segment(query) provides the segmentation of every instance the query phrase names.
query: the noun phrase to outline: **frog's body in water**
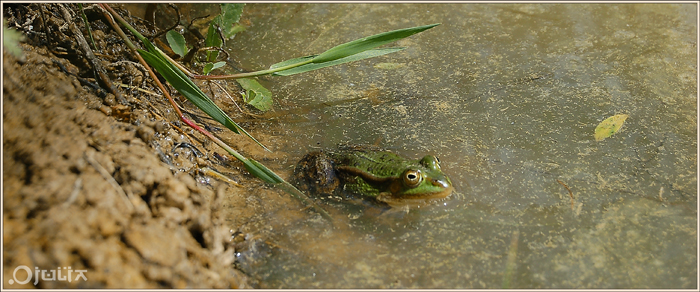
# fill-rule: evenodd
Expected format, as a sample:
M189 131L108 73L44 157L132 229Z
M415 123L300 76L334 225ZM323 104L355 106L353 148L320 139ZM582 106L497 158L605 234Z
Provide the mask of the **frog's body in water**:
M308 191L312 194L319 194L335 198L346 199L356 198L369 199L381 204L386 204L390 206L419 205L425 204L432 200L446 198L453 190L452 184L448 177L441 171L438 159L434 156L428 155L419 160L408 160L388 151L374 150L364 147L350 147L335 151L317 151L307 154L298 164L295 170L295 180L300 189Z

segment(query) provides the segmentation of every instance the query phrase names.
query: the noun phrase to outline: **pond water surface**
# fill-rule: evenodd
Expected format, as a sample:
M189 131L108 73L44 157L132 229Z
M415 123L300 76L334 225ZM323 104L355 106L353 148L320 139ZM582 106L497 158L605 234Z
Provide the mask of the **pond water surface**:
M346 206L324 205L337 221L331 228L316 216L294 220L273 209L259 220L270 227L257 230L268 242L239 256L239 266L263 287L313 288L697 288L697 6L691 4L251 4L243 10L251 25L230 42L228 50L241 68L259 70L286 59L315 54L341 43L393 29L437 23L441 25L391 45L408 47L399 53L287 77L265 77L260 81L275 94L274 110L263 123L279 139L273 150L288 153L291 158L270 163L290 172L297 160L309 151L334 148L339 144L375 145L414 159L430 154L438 155L456 190L447 201L406 212L377 212ZM597 124L616 113L630 115L619 132L600 142L592 137Z

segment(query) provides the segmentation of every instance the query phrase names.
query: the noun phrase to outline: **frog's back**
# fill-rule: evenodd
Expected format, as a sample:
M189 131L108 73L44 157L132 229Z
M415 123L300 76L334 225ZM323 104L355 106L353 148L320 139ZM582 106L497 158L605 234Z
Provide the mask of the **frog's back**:
M360 148L355 148L329 153L329 155L336 164L363 170L374 175L374 176L383 178L390 177L395 177L411 165L415 165L415 161L408 160L388 151L378 151Z

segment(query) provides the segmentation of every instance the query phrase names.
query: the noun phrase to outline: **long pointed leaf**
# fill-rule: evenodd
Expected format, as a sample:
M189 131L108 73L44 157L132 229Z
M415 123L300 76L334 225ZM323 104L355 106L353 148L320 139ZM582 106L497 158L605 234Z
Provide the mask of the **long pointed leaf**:
M365 51L339 59L322 63L312 63L286 70L273 73L276 76L288 76L306 72L340 64L376 57L383 55L400 51L406 48L402 47L397 48L375 49ZM271 69L283 66L277 64L283 64L287 62L294 61L299 62L314 56L307 56L278 63L271 66Z
M244 162L244 165L249 172L269 183L277 184L285 181L275 173L257 161L249 158Z
M401 29L374 35L339 45L324 52L313 59L312 63L323 63L339 59L365 51L412 35L427 30L440 24L438 23L434 24L409 28Z
M277 63L271 65L269 69L275 69L283 67L294 64L302 63L309 60L314 58L319 55L311 55L309 56L301 57L288 60Z
M138 50L139 53L149 65L153 66L173 87L190 101L212 118L236 133L243 133L266 150L269 151L268 149L237 124L212 101L182 71L159 55L162 54L149 42L144 42L145 46L150 52L142 50Z

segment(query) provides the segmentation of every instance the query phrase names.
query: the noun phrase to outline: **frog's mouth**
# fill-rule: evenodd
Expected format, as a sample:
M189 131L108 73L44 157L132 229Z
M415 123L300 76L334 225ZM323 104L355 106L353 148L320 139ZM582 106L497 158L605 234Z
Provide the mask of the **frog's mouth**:
M435 178L430 181L430 184L434 187L440 189L439 191L423 193L419 196L415 196L415 200L421 198L425 200L436 199L441 199L446 197L451 194L454 189L449 179L441 179ZM407 199L414 199L413 197L409 196L403 198Z
M442 191L433 192L429 193L424 193L419 196L402 196L402 199L424 199L422 200L440 199L445 198L451 194L454 188L450 185L446 186Z
M396 196L390 193L382 193L376 198L380 201L384 202L388 204L392 207L403 206L423 206L439 201L446 198L451 194L455 187L448 185L449 186L440 191L417 194L408 194L400 195Z

